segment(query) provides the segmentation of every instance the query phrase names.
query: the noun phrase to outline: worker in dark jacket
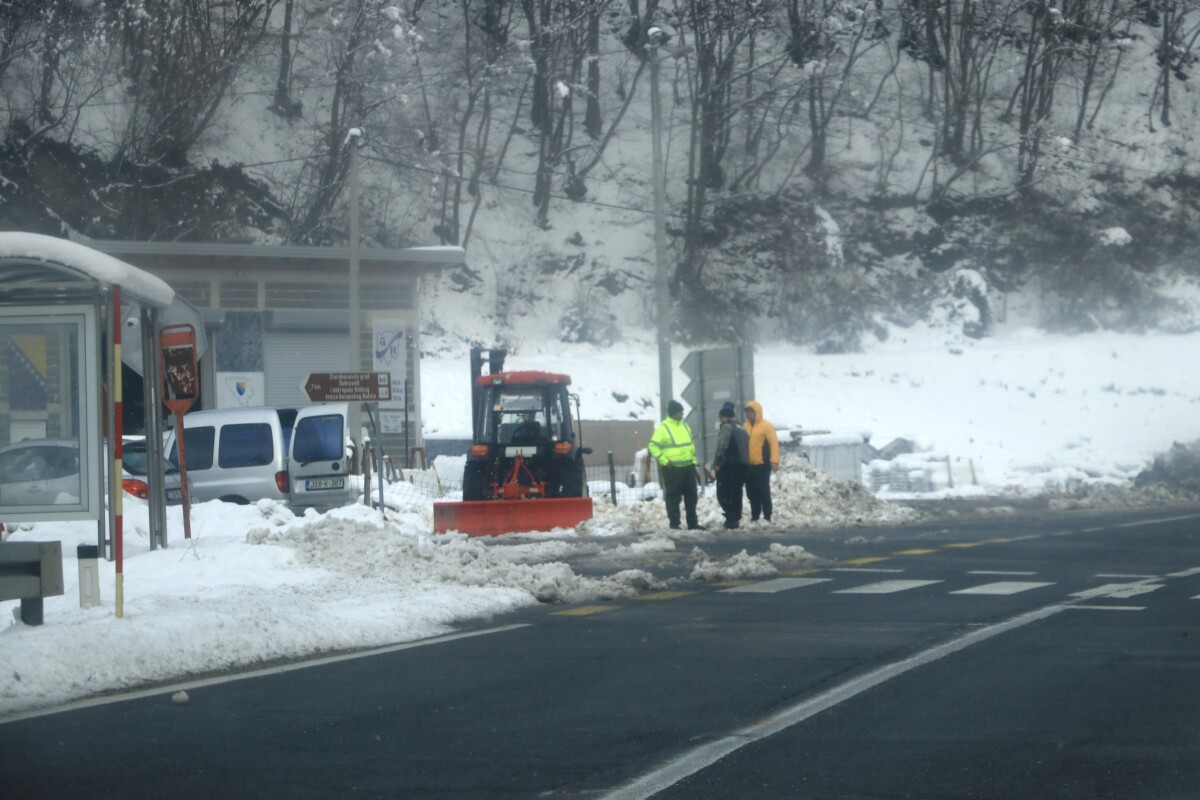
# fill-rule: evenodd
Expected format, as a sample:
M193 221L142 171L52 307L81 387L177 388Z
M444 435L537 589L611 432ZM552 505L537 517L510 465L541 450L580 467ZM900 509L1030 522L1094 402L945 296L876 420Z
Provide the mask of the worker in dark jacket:
M720 424L713 465L716 475L716 488L717 498L725 517L724 529L735 529L739 527L743 509L743 493L749 461L749 435L745 428L734 421L736 413L734 403L726 402L718 414Z
M671 529L680 529L680 499L684 502L688 529L700 529L697 512L698 495L695 469L697 464L690 426L683 422L683 405L672 399L667 406L668 417L655 429L648 446L649 455L659 461L663 480L664 498Z
M770 483L771 473L779 468L780 456L779 444L774 426L764 418L761 405L756 401L751 401L745 404L745 428L749 435L749 466L746 482L746 493L749 500L752 521L757 521L761 516L767 521L771 520L773 510L772 505Z

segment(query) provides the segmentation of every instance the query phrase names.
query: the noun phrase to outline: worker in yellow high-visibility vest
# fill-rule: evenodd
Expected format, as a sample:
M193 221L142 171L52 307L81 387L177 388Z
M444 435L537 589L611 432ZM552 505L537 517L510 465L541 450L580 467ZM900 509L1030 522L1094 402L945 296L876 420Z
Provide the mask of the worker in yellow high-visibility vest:
M688 530L700 529L696 508L698 499L696 472L697 461L690 426L683 422L683 405L672 399L667 406L668 415L655 430L648 445L649 454L659 462L662 471L664 496L669 524L672 529L679 529L681 525L679 504L682 498L685 509Z

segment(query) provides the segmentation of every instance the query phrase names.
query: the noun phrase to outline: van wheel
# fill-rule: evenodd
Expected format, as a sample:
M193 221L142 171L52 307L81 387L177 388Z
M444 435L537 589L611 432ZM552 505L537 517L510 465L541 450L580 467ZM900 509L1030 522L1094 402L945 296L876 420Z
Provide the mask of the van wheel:
M223 496L225 497L218 498L223 502L231 503L239 505L249 505L249 502L246 498L238 496Z

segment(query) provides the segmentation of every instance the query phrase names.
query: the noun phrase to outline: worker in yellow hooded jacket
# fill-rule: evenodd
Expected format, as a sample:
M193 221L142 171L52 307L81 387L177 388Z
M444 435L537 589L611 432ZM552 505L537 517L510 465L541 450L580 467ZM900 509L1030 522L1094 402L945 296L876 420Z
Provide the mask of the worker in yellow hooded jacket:
M772 507L770 481L771 473L779 468L780 453L778 440L774 426L764 418L761 404L756 401L749 401L744 406L745 428L749 434L749 465L746 481L746 493L749 501L752 523L761 517L769 522L772 517Z

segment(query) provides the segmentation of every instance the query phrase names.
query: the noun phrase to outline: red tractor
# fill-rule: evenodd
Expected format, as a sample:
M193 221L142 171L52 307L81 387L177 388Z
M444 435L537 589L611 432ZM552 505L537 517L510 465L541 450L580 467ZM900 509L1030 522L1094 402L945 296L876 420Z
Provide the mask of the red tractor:
M504 372L505 349L471 349L473 441L464 467L463 502L434 504L434 531L458 530L475 536L573 526L592 516L592 504L587 492L583 457L592 451L578 442L570 401L579 399L568 392L569 375L534 371ZM490 372L482 373L486 362Z

